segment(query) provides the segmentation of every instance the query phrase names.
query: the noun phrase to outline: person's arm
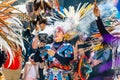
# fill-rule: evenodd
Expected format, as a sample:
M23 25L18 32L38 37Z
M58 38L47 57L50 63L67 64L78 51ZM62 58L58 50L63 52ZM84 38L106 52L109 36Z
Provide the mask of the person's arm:
M99 19L97 21L96 19L97 25L97 26L105 42L109 44L113 47L113 46L118 45L118 41L120 41L120 38L116 37L115 37L112 35L106 30L104 25L103 24L102 20L100 18L100 11L97 5L95 4L97 3L94 3L94 7L93 11L94 15Z
M65 57L63 57L56 53L54 56L61 64L65 65L69 65L70 61L73 60L74 57L73 52L73 48L70 44L67 49L66 48L64 52L63 50L63 54L65 54Z
M36 50L34 57L34 61L37 62L42 62L48 59L48 54L46 53L45 55L45 52L41 53L42 52L41 49L37 49L39 50ZM43 55L44 54L44 56L40 56Z
M61 54L65 54L65 56L60 56L57 52L56 54L53 50L49 50L47 51L50 56L54 56L62 65L69 65L70 61L73 60L74 57L73 52L73 48L70 44L66 50L65 48L65 52L64 50Z
M73 60L73 57L63 57L59 55L57 53L54 55L57 60L62 64L65 65L69 65L71 60ZM73 56L73 54L70 55Z
M106 30L104 25L103 24L102 20L101 20L99 16L97 21L96 19L98 30L99 28L99 31L103 38L105 42L106 42L111 45L113 40L115 37L112 35Z
M26 63L22 70L21 69L21 74L20 79L26 78L25 77L27 70L28 66L28 62L26 62Z
M39 40L38 36L35 36L32 43L32 47L33 49L37 49L39 45Z

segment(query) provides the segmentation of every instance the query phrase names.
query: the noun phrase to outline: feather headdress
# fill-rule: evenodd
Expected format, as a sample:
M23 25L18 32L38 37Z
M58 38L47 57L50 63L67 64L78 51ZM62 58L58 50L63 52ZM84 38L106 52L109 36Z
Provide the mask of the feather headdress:
M8 52L9 52L10 57L10 61L8 67L11 65L13 58L15 54L14 51L17 47L15 47L15 45L19 46L17 45L21 46L24 51L25 51L24 45L23 42L21 35L23 29L22 26L23 26L20 20L16 18L16 14L15 14L10 11L16 10L18 10L10 5L16 1L17 0L8 0L3 2L0 4L0 9L2 12L0 14L0 43L1 41L0 45L2 46L1 49L1 50L3 49L7 51Z
M65 34L66 32L66 36L64 36L68 39L66 40L69 40L75 36L73 35L76 35L78 30L76 29L79 27L81 19L82 21L83 19L86 15L86 13L87 15L90 9L91 11L92 5L93 4L90 4L86 3L82 5L81 2L76 10L75 9L73 6L70 6L68 10L65 8L64 8L63 12L65 13L63 13L58 10L58 12L59 16L55 15L54 16L54 17L47 18L50 19L47 21L52 21L53 19L54 23L50 26L53 26L53 28L51 32L54 32L55 31L57 27L61 27L63 30ZM61 16L61 18L58 17ZM48 32L50 32L49 30Z
M70 6L68 10L65 8L63 10L64 13L63 13L59 11L57 12L61 15L59 16L62 16L63 20L59 20L55 21L54 26L56 30L56 26L57 28L58 26L63 28L63 29L66 34L66 36L65 37L70 39L66 39L69 40L75 36L78 32L77 28L79 27L81 20L85 17L89 10L91 10L92 6L91 4L85 3L82 5L81 3L77 6L79 7L75 10L76 9L72 6Z
M48 18L54 21L53 27L54 25L54 30L56 29L55 27L60 26L64 29L62 30L66 30L64 31L68 33L68 34L73 36L79 33L84 33L88 35L92 35L91 32L95 33L94 32L94 30L97 31L97 28L95 22L96 19L93 13L93 5L88 3L84 3L82 6L81 2L78 6L79 7L75 10L76 9L72 6L69 7L68 10L65 8L63 9L63 13L58 10L59 17L58 15L58 17L56 17L57 15L53 18L54 17L50 18ZM102 18L108 18L110 16L116 16L113 14L115 14L117 9L116 8L113 4L111 0L106 0L108 1L102 1L99 3L98 4L99 7L101 11L101 14ZM62 18L64 19L60 19L59 16L61 17Z
M63 17L67 17L66 21L67 19L67 22L69 18L69 21L72 21L72 25L73 29L76 29L77 33L79 32L84 33L88 35L91 34L91 30L97 29L95 28L96 24L94 22L96 19L93 13L93 8L92 4L85 3L82 5L81 6L81 2L78 6L78 7L75 11L74 7L70 6L69 9L70 10L65 9L63 10L64 12ZM107 18L113 16L111 17L115 17L117 12L117 10L112 1L110 0L106 0L108 1L102 1L99 3L98 4L99 7L101 12L101 17L103 18ZM93 27L94 25L94 28L91 29L91 27Z

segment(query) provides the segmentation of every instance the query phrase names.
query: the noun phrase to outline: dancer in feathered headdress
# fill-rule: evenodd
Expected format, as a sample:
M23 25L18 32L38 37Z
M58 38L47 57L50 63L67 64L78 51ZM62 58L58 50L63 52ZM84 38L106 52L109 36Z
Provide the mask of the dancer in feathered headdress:
M62 17L63 15L64 19L65 20L61 20L57 19L56 20L53 24L52 26L51 24L53 31L54 32L47 31L45 28L43 31L44 34L46 30L47 32L45 33L51 33L48 35L53 34L53 38L54 40L52 44L48 45L46 45L47 55L48 53L48 59L47 59L49 63L48 69L47 72L49 74L46 74L46 78L50 79L48 80L59 79L64 79L64 78L69 80L68 74L70 73L69 71L71 70L70 66L70 62L73 58L74 57L73 54L73 49L72 45L66 42L65 40L69 40L73 38L74 37L70 37L77 34L76 30L78 25L79 25L79 22L82 17L83 19L84 14L91 8L91 6L90 4L87 8L87 4L84 4L82 8L85 10L80 9L82 10L78 9L80 8L80 4L77 10L75 12L74 7L70 7L69 10L70 11L65 10L66 12L65 14L63 14L59 12ZM37 48L41 46L39 45L42 44L41 39L40 41L38 37L34 38L33 43L33 48ZM65 75L64 76L64 71L67 74ZM67 15L67 12L69 13ZM51 18L54 19L56 18ZM53 68L55 67L56 69ZM61 76L58 76L59 75Z
M50 33L54 35L55 37L56 35L52 32L57 30L58 30L58 29L64 33L65 33L64 36L64 40L66 37L66 40L69 40L73 38L74 36L75 35L79 33L81 31L83 33L89 34L90 30L89 31L90 25L91 23L95 21L95 18L93 14L92 13L92 7L91 3L89 6L88 3L85 3L82 7L81 3L75 11L74 7L69 7L69 11L66 10L68 9L64 9L64 13L61 13L59 10L58 12L64 19L62 20L54 18L50 18L54 20L55 20L53 26L52 24L53 28L53 31L51 32L52 31L47 31L46 29L46 33ZM108 2L103 1L103 2L99 4L99 6L103 6L101 7L102 13L102 17L107 17L112 15L110 14L114 14L110 12L112 12L115 10L114 9L113 5L108 7L105 7L108 9L104 9L103 7L104 6L102 5L107 6L107 3L108 5L110 0L106 1ZM69 36L72 35L72 37ZM38 43L35 44L38 45ZM111 9L112 9L114 10L110 10ZM104 16L105 15L107 16ZM44 30L43 31L44 33Z
M113 54L112 53L113 57L112 67L115 71L114 80L118 80L119 78L119 74L120 76L119 72L120 62L120 54L119 56L120 50L120 44L119 46L120 38L118 36L114 36L109 33L105 28L100 18L100 11L95 2L94 8L94 12L95 16L99 19L96 20L98 28L102 36L103 37L105 42L109 44L112 48ZM116 30L112 31L115 32L115 31Z
M66 42L65 44L64 40L64 36L66 33L66 32L63 27L65 25L61 25L62 24L54 26L56 27L54 31L55 31L54 34L53 40L54 38L54 40L52 44L46 45L45 49L46 47L48 57L46 61L49 63L47 70L46 79L50 80L61 79L67 79L69 80L68 74L71 68L70 67L70 62L73 58L74 57L73 54L73 49L71 44L70 46L70 44ZM40 49L41 47L43 42L39 39L37 39L37 37L33 40L34 46L33 44L33 48L36 48L37 45ZM66 75L63 74L67 73L66 74ZM69 27L68 25L67 27Z

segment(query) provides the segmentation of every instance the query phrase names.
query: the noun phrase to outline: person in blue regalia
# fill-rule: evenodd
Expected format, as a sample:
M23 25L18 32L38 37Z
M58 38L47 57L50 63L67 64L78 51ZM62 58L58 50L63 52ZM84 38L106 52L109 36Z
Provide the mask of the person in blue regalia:
M46 59L47 65L48 66L44 68L44 70L45 68L44 73L47 73L43 75L45 75L45 79L48 80L64 80L62 79L70 80L70 78L69 74L71 69L70 65L70 61L72 61L74 57L73 53L73 49L72 45L64 41L64 36L66 32L65 31L61 26L59 26L55 29L55 33L53 37L53 43L49 44L48 43L45 47L46 53L47 51L48 57ZM38 43L40 44L39 38L37 37L33 40L33 44L32 46L33 48L37 48L38 47Z

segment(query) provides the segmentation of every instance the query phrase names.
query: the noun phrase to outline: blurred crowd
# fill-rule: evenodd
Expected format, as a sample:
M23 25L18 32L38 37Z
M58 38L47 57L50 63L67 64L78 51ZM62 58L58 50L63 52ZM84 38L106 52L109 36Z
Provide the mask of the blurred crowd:
M120 64L119 41L120 43L119 33L110 33L111 31L106 29L100 17L100 11L95 1L94 5L93 12L96 18L96 22L99 32L92 35L93 36L86 37L86 35L81 33L78 34L73 38L69 40L65 39L66 31L60 26L56 26L56 28L53 33L55 34L48 34L44 31L48 29L48 31L52 29L53 28L46 26L51 24L47 21L49 16L55 16L54 14L59 8L60 7L55 8L53 3L57 3L57 0L52 1L52 0L47 1L45 0L29 0L26 4L27 15L29 16L29 20L26 20L22 21L23 25L26 30L24 31L22 36L25 36L24 45L26 49L26 53L21 51L21 46L14 44L13 45L15 48L13 58L13 59L10 65L10 58L11 58L8 51L4 50L4 49L0 51L0 80L120 80L119 74L120 76L119 69ZM118 27L119 25L119 21L117 25ZM61 18L61 16L58 17Z

